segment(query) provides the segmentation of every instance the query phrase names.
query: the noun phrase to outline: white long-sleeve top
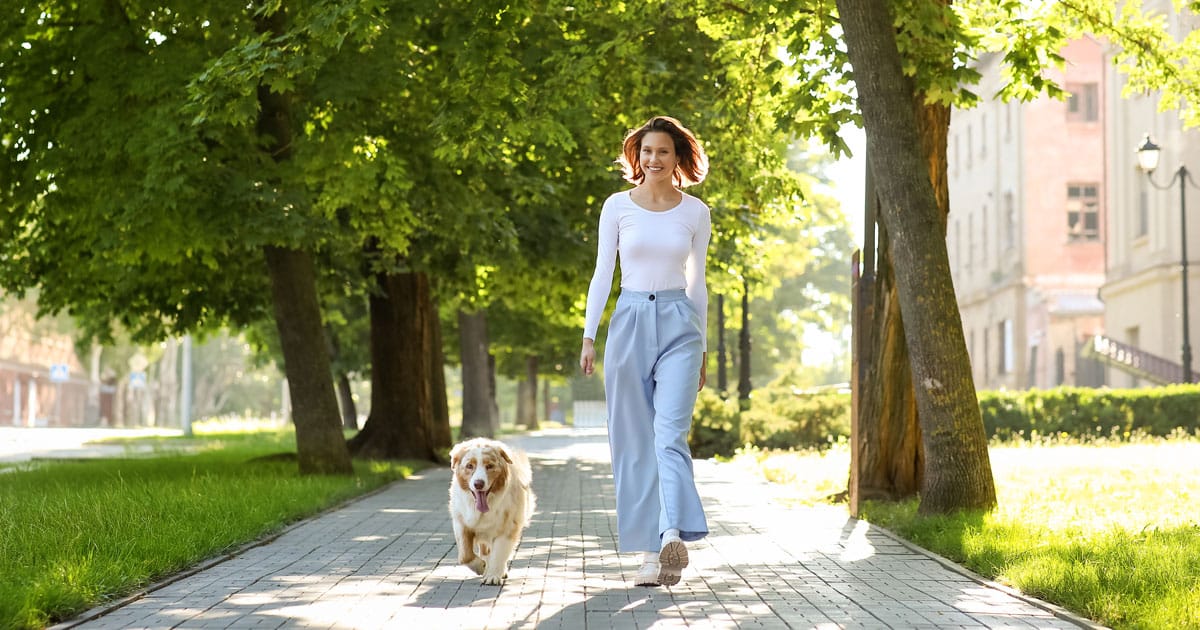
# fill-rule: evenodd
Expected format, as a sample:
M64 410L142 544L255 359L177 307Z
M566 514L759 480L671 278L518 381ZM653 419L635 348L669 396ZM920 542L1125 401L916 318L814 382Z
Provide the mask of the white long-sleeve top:
M700 200L684 192L678 206L662 211L650 211L634 203L628 190L611 195L604 203L599 222L596 268L589 287L586 308L584 337L594 340L609 296L616 259L620 254L621 288L638 291L657 291L684 289L700 316L703 349L707 349L707 317L706 254L711 235L710 209Z

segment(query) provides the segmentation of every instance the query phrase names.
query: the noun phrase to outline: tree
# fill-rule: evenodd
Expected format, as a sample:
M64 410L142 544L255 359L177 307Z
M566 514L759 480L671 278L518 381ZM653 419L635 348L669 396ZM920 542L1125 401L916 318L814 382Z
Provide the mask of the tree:
M904 74L891 16L886 4L874 0L837 0L868 142L868 160L874 174L883 221L892 239L897 284L910 357L926 457L938 465L927 467L920 506L921 513L937 513L967 507L991 509L996 503L986 439L970 371L962 369L969 361L950 276L949 260L941 226L943 221L922 153L917 121L912 106L915 90Z

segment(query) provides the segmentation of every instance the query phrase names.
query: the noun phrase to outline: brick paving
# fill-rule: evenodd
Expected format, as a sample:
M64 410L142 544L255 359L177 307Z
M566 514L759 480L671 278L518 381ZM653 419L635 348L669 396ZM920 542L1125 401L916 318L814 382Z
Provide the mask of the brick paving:
M539 508L515 557L505 586L484 586L468 568L458 566L446 505L449 471L434 469L293 527L269 543L244 550L191 575L156 587L111 609L96 609L59 628L400 628L405 630L511 628L577 629L684 628L1097 628L1059 609L999 588L864 523L848 518L842 507L786 508L772 502L768 485L735 467L704 460L695 465L712 532L707 539L689 545L692 562L679 585L668 589L632 586L638 559L615 553L615 513L606 439L602 430L556 430L508 439L530 453Z

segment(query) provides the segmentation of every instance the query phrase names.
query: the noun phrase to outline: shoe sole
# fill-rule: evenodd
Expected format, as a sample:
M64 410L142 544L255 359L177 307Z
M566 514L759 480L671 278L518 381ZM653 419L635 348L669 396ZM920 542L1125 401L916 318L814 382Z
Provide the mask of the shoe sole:
M673 540L664 545L659 555L660 570L658 578L661 585L672 586L679 583L682 570L689 565L689 558L687 548L681 541Z

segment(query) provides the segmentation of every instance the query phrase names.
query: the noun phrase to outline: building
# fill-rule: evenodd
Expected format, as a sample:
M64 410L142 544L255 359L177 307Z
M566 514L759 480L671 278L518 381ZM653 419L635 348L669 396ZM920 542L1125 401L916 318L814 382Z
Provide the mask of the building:
M982 75L978 93L986 97L978 107L953 112L948 143L950 206L947 233L950 261L976 388L983 389L1051 387L1063 384L1093 386L1104 384L1104 370L1096 360L1080 355L1094 336L1104 332L1104 307L1098 293L1105 281L1106 119L1110 102L1105 99L1108 61L1103 44L1087 37L1073 42L1062 53L1067 63L1054 79L1071 94L1067 100L1044 97L1029 103L1007 102L986 98L998 92L1003 82L998 54L981 58L977 68Z
M1186 239L1190 267L1200 252L1200 186L1200 178L1187 182L1187 208L1181 206L1179 180L1173 178L1181 165L1200 170L1200 132L1184 129L1177 110L1159 112L1159 95L1123 96L1126 80L1112 62L1112 51L1105 51L1105 82L1112 87L1104 92L1104 107L1113 112L1107 124L1106 143L1109 147L1107 204L1111 208L1107 239L1106 279L1099 292L1105 306L1104 328L1114 347L1128 348L1127 357L1140 357L1145 365L1164 364L1165 370L1134 369L1113 358L1109 381L1113 386L1136 387L1180 380L1184 329L1182 267L1184 243ZM1143 8L1165 13L1170 34L1179 41L1200 26L1195 15L1176 13L1168 1L1147 2ZM1147 132L1162 149L1159 166L1152 179L1137 168L1135 152ZM1189 274L1189 331L1199 331L1200 267ZM1180 228L1186 211L1187 233Z

